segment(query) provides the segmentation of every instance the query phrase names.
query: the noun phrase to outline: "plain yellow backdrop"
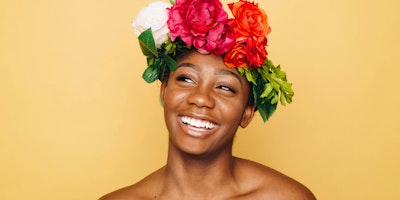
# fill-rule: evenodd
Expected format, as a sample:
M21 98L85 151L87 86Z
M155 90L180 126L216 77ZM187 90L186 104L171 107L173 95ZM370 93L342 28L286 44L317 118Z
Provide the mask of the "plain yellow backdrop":
M130 24L140 8L150 3L150 0L56 0L0 0L0 200L7 200L84 200L93 199L118 188L134 183L165 163L167 136L158 99L159 84L146 84L140 77L146 66L145 58L141 55L136 36ZM366 1L356 0L264 0L258 2L268 13L272 30L269 39L269 57L286 71L296 93L293 104L280 108L265 125L258 115L248 128L239 130L234 147L235 155L251 159L272 167L298 180L308 186L320 200L357 200L400 199L400 106L399 84L400 38L400 4L395 0Z

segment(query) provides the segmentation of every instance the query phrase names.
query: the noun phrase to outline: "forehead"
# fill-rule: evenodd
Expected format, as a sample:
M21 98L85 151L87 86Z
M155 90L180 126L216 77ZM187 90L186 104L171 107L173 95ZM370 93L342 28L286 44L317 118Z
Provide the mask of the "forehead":
M238 78L241 82L248 81L244 78L240 74L235 67L235 69L228 68L225 64L222 55L208 54L202 54L196 51L192 51L180 59L179 58L177 64L178 68L183 67L190 67L196 70L201 71L209 70L218 75L232 75Z

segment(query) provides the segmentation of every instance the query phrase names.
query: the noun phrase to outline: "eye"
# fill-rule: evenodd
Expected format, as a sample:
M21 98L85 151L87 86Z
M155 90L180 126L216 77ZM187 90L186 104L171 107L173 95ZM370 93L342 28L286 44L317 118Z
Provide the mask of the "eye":
M235 94L236 92L236 90L228 86L224 85L219 85L221 86L217 86L217 88L222 90L225 91L231 92Z
M177 77L176 80L179 81L184 82L193 83L193 81L191 79L184 75L181 75Z

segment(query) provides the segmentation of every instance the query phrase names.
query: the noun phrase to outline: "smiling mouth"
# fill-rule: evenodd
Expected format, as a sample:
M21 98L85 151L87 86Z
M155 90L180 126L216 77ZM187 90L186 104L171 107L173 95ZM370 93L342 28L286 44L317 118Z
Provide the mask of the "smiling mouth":
M204 128L209 130L213 129L216 125L213 123L208 121L202 120L197 119L185 116L184 115L181 119L182 123L198 128Z

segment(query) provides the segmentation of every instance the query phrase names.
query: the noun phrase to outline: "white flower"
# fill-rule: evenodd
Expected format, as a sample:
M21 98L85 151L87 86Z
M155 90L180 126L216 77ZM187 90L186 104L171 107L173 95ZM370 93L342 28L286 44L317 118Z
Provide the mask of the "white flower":
M169 36L169 30L167 24L168 17L168 13L167 8L171 7L171 5L167 3L163 2L154 2L145 7L139 11L138 15L132 23L133 28L138 36L147 29L151 27L152 32L155 42L157 48L161 47L164 42L168 40Z

